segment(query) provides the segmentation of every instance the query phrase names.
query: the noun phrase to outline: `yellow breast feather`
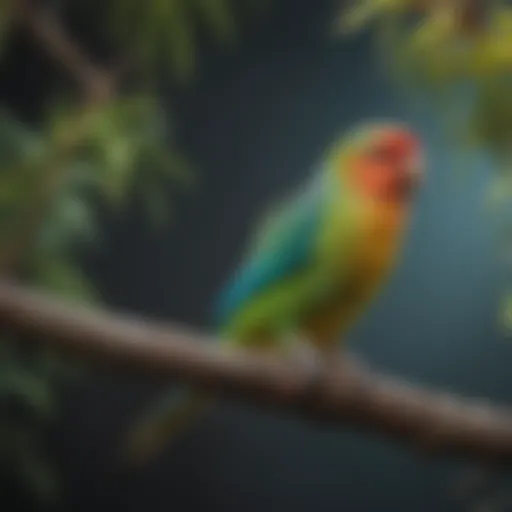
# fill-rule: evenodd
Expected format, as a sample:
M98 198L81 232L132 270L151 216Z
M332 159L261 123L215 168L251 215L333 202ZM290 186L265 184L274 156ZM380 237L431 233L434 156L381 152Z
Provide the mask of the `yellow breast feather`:
M306 336L319 347L326 349L337 346L339 342L339 336L344 334L351 327L374 296L393 267L402 236L406 216L401 208L394 205L386 207L379 205L369 205L361 216L358 225L358 230L355 250L351 253L350 270L343 279L336 293L304 322L303 328Z

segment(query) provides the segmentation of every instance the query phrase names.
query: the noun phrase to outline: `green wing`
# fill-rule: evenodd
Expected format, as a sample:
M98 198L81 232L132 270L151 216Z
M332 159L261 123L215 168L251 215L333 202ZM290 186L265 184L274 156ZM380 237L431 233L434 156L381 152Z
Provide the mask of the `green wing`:
M293 330L309 309L318 307L333 292L340 280L334 279L333 272L340 273L341 259L348 252L339 245L349 232L337 219L345 219L339 210L344 206L339 193L334 196L326 181L315 177L315 181L290 199L274 214L267 217L252 241L251 250L245 263L235 272L235 276L221 294L217 306L217 321L223 335L241 343L253 343L259 341L273 341L289 329Z

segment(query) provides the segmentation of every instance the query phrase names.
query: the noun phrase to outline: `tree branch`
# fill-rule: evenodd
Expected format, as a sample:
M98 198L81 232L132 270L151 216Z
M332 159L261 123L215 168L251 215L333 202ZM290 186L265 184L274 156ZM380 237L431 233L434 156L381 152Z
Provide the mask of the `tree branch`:
M174 378L211 390L291 411L313 418L361 428L400 440L418 448L476 456L488 460L508 460L512 458L512 411L507 408L493 407L482 402L464 400L448 394L420 389L404 382L373 373L346 359L341 359L337 368L327 369L319 385L313 392L309 373L275 357L251 354L240 350L220 350L217 344L198 341L209 341L190 330L131 317L73 307L43 294L7 283L0 283L0 326L33 336L59 349L74 354L94 363L120 371L128 371L160 378Z
M31 0L15 0L15 11L21 24L42 47L46 53L63 67L75 80L82 87L85 97L98 102L109 97L113 86L112 77L90 60L88 56L82 49L67 33L65 29L52 14L33 7Z
M423 14L427 14L446 9L450 9L456 16L456 23L454 28L458 30L463 34L472 35L480 34L485 28L487 24L489 10L492 9L492 3L484 0L417 0L414 6L416 11Z

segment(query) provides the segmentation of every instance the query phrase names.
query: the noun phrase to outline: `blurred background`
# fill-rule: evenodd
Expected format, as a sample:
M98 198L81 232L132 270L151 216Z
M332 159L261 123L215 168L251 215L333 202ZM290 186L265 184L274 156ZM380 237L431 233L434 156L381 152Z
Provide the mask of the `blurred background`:
M379 369L446 390L508 402L512 397L512 347L508 339L507 207L508 150L511 119L506 90L512 52L499 60L482 42L482 34L502 34L489 20L491 10L479 12L477 37L453 25L441 32L437 11L412 12L424 22L403 21L407 2L366 2L369 16L346 26L340 20L341 6L329 0L280 0L256 2L124 0L40 2L1 0L2 50L1 59L0 188L2 251L12 257L0 261L0 273L18 273L28 282L70 299L210 329L212 300L238 260L247 236L261 210L303 179L337 135L363 119L396 119L410 123L422 136L428 149L428 179L419 199L401 263L389 286L350 336L351 349ZM226 400L155 463L137 474L112 471L111 457L127 424L164 389L160 383L102 372L40 349L20 349L13 334L3 333L0 366L0 451L2 455L1 508L7 510L237 512L278 511L468 511L468 504L454 499L449 488L458 463L442 457L431 458L355 430L319 425ZM62 53L63 33L100 71L99 78ZM470 63L481 62L475 73L439 64L455 47L461 63L461 39ZM397 48L409 49L429 79L422 78ZM428 34L421 48L411 39L397 46L398 37L417 37L411 26ZM463 114L474 113L473 122L447 114L446 104ZM118 79L115 91L100 88L113 73ZM383 20L382 30L365 25L373 17ZM506 24L511 15L504 10L497 19ZM461 127L473 129L466 139Z

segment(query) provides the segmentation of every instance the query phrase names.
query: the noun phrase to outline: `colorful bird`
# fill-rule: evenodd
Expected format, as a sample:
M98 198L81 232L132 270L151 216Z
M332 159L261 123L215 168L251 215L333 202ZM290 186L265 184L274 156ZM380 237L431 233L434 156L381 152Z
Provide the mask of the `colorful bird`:
M423 173L423 152L419 138L407 127L394 123L367 123L345 134L329 151L309 180L297 191L267 214L252 239L244 259L219 297L215 309L218 337L231 345L277 350L308 346L327 360L339 346L339 342L365 309L396 262L402 239L410 217L411 206ZM178 402L168 398L139 423L129 434L127 452L131 461L140 463L148 460L212 402L213 397L206 392L191 390Z

